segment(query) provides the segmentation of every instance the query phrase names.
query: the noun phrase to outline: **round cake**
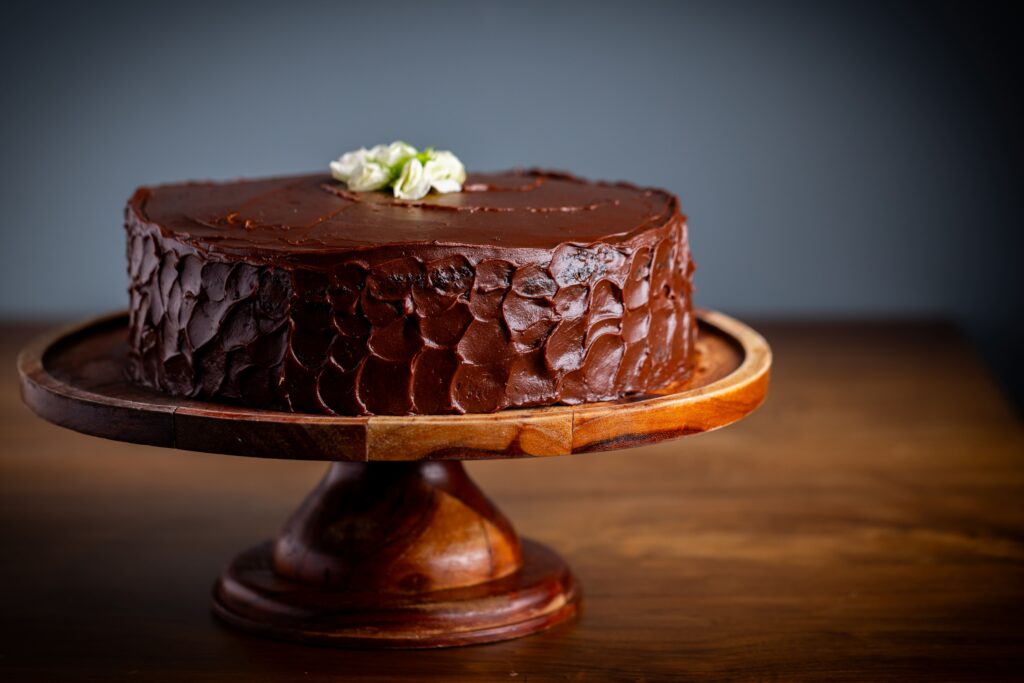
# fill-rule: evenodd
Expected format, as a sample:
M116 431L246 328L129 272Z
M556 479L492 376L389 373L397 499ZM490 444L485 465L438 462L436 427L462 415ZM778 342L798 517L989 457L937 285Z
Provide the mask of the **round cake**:
M350 192L345 185L323 174L216 183L187 183L137 189L126 209L130 290L129 375L138 383L174 395L296 412L354 416L490 412L510 408L591 402L652 393L686 380L692 371L696 326L691 297L692 264L684 218L672 193L625 184L597 183L543 170L469 175L461 191L404 201L380 192Z

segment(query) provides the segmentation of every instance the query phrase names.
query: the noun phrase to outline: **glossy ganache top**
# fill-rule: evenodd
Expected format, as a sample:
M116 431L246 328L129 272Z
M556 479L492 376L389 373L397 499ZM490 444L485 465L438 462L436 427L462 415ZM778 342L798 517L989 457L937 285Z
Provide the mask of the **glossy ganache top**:
M667 192L624 184L587 182L564 173L529 170L470 175L461 193L433 194L415 201L398 200L386 192L353 193L329 176L318 174L219 183L197 182L139 188L128 205L140 221L159 225L165 234L205 251L260 257L270 259L356 250L372 252L383 246L390 252L403 244L473 246L502 250L550 251L563 243L613 242L668 221L678 210L676 199Z

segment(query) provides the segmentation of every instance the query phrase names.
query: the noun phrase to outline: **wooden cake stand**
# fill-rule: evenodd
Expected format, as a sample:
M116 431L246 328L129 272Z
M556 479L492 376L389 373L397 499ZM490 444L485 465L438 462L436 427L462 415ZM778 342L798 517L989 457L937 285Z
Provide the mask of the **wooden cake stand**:
M509 639L543 630L572 617L579 609L580 591L565 562L549 548L519 537L509 521L470 480L460 461L485 458L539 457L628 448L712 430L734 422L754 410L765 398L771 361L770 349L762 337L744 324L714 311L699 315L699 366L691 381L653 397L577 406L510 410L487 415L331 417L258 410L173 397L136 386L126 379L127 317L124 313L97 319L34 342L18 358L23 401L40 416L56 424L88 434L135 443L224 454L333 461L324 478L275 538L239 554L216 582L213 595L214 614L236 627L270 637L338 646L404 648L453 646Z

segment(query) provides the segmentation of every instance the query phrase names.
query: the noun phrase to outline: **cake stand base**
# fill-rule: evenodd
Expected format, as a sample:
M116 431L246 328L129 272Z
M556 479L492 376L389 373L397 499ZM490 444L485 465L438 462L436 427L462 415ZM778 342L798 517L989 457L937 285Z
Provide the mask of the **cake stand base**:
M237 557L214 586L213 613L231 625L268 637L342 647L381 648L429 648L483 643L519 637L549 628L576 615L581 593L565 562L548 548L530 541L520 541L511 525L472 482L459 462L419 462L411 463L335 463L275 541L256 546Z

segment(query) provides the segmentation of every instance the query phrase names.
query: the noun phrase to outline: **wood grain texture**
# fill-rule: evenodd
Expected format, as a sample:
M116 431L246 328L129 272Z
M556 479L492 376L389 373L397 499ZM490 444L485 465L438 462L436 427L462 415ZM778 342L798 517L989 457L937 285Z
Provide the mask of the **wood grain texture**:
M666 388L661 396L576 406L509 410L485 415L330 417L259 410L168 397L132 384L125 375L126 317L122 314L108 316L37 339L19 356L23 398L37 414L57 424L92 435L152 445L215 453L278 458L353 461L476 459L545 456L624 448L709 431L734 422L758 407L766 395L772 353L763 338L747 326L718 312L707 311L699 313L698 369L686 385Z
M0 681L421 681L1020 681L1024 670L1024 429L963 341L950 328L934 324L758 324L775 351L771 397L759 411L727 430L591 457L470 462L466 468L524 534L559 550L572 566L588 600L580 618L539 635L491 645L434 651L364 652L305 647L250 637L223 627L209 615L206 584L226 566L236 549L271 535L323 473L323 463L225 457L100 440L58 428L32 416L18 398L15 354L40 328L5 327L0 334L0 581L4 589L0 623Z
M257 546L236 558L215 585L213 611L227 623L262 636L321 645L368 648L431 648L495 642L543 631L576 615L581 594L565 562L554 552L533 542L521 542L511 523L471 481L460 461L377 463L335 462L271 544Z
M214 613L228 624L254 635L309 645L362 649L424 649L485 644L537 634L560 624L578 614L579 590L564 561L548 548L528 540L523 542L523 567L514 573L485 583L440 591L406 595L311 590L308 585L282 580L271 563L270 544L254 547L234 560L215 586Z

